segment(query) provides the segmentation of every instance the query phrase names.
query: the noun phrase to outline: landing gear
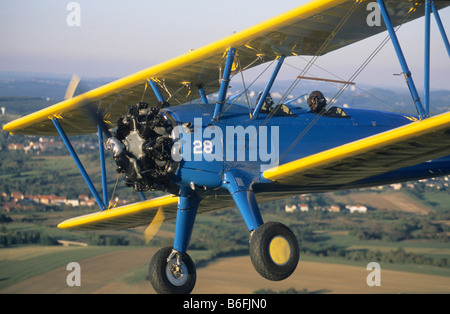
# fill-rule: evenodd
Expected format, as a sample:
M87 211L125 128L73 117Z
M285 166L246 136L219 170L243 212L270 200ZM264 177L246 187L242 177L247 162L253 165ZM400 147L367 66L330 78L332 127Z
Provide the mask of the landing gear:
M299 259L299 246L296 237L288 227L280 223L274 222L263 223L259 208L253 192L250 187L252 182L246 181L246 177L237 171L225 173L225 179L227 183L227 187L235 202L247 226L248 230L252 232L250 240L250 257L256 271L263 277L269 280L276 281L285 279L291 275L296 269Z
M285 279L291 275L296 269L299 259L299 246L296 237L288 227L280 223L274 222L269 222L262 225L252 233L250 240L250 257L255 270L263 277L269 280L278 281Z
M179 253L170 247L162 248L155 254L150 263L149 270L149 279L155 291L160 294L189 294L194 288L196 281L196 271L194 263L187 253Z
M193 229L198 206L200 199L195 192L188 187L182 187L180 192L175 229L175 236L173 248L167 247L162 249L157 252L150 262L149 271L150 282L157 293L168 294L189 294L193 289L196 282L196 271L195 266L192 260L186 252Z
M250 243L250 257L254 267L261 276L269 280L277 281L285 279L295 271L299 260L299 246L296 238L290 229L281 223L273 222L263 223L255 197L252 190L246 186L242 178L228 172L225 176L227 186L251 234ZM194 264L186 252L191 235L200 199L196 193L188 187L182 187L180 191L175 230L175 237L173 247L164 248L157 252L150 263L149 275L151 284L157 293L190 293L193 289L196 282L196 272Z

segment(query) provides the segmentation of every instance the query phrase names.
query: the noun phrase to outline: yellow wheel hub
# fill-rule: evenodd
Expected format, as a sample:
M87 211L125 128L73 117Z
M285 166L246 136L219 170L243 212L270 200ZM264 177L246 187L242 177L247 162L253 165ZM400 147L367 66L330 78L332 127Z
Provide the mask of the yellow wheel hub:
M291 254L291 250L290 246L288 242L284 237L280 236L275 236L271 241L269 245L269 252L270 256L274 263L280 266L284 265L285 264L289 261Z

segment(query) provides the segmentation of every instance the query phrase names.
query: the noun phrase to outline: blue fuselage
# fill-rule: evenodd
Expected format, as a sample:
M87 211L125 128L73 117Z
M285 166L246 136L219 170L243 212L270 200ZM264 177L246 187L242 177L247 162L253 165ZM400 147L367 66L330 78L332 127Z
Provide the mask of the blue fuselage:
M225 106L223 114L217 122L212 120L215 104L189 104L163 109L180 128L179 143L180 165L173 179L174 183L181 186L195 185L204 189L216 189L222 186L225 172L233 169L243 173L247 179L257 186L262 182L269 189L285 188L263 181L260 174L266 169L305 157L332 148L410 123L416 120L415 116L372 110L353 109L337 110L338 114L327 114L321 116L296 106L285 106L274 114L262 113L255 119L251 119L248 108L235 104ZM401 169L344 186L325 186L312 190L318 192L339 189L386 184L444 175L450 173L450 156L411 167ZM296 190L308 192L308 182L300 182ZM267 188L258 188L261 192Z

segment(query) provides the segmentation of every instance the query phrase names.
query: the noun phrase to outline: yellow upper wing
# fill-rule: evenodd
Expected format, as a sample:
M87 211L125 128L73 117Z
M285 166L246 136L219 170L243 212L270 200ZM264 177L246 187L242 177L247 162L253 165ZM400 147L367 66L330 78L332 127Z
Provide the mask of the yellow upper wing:
M233 71L255 66L274 59L280 55L290 56L297 55L322 55L383 31L384 27L368 27L367 22L367 4L374 0L315 0L255 26L183 55L95 89L14 121L4 126L4 130L16 134L43 135L56 135L56 131L50 119L57 116L61 121L67 134L85 134L97 132L97 128L91 119L87 118L87 112L82 108L89 104L98 110L114 126L119 116L125 112L128 105L144 100L152 105L158 102L148 85L148 80L153 79L159 83L165 96L170 99L171 105L177 105L199 97L198 86L203 86L208 94L216 92L219 88L219 78L227 50L231 47L237 48L237 59ZM423 16L423 1L399 0L385 0L394 25ZM450 5L450 1L435 1L439 9Z
M284 184L310 186L347 184L397 169L414 165L434 159L450 155L450 112L423 120L350 143L297 160L284 164L272 169L266 170L263 174L264 178Z

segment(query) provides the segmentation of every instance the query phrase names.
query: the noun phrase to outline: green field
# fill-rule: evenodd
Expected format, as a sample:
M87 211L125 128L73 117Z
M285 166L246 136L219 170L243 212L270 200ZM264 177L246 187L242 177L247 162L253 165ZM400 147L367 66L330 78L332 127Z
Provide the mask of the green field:
M0 257L0 293L154 293L146 279L149 258L157 249L142 247L51 247L27 246L18 248L2 249ZM293 288L298 291L323 291L320 293L364 293L360 286L364 286L364 276L360 280L356 277L366 274L367 261L351 261L330 257L302 256L298 269L291 278L281 282L272 282L262 279L253 269L248 256L215 259L197 268L199 284L196 289L198 293L220 293L225 289L224 293L247 293L261 289L282 290ZM450 274L448 270L414 265L390 264L382 263L383 288L406 293L413 292L423 293L429 291L450 293ZM69 288L65 281L69 272L64 267L73 260L81 264L82 288ZM190 253L196 262L205 257L206 251L191 251ZM211 277L215 278L215 286L208 281ZM337 271L336 275L330 276L329 270ZM236 286L236 275L242 282ZM392 290L381 290L381 293L390 293ZM368 290L368 293L378 293L377 290ZM318 285L322 289L314 289ZM216 265L221 267L219 272Z
M89 247L85 248L75 247L64 247L54 246L50 247L32 246L26 246L28 247L8 248L0 249L0 290L6 287L27 279L46 273L56 268L64 266L73 261L78 261L100 254L117 250L117 247Z

